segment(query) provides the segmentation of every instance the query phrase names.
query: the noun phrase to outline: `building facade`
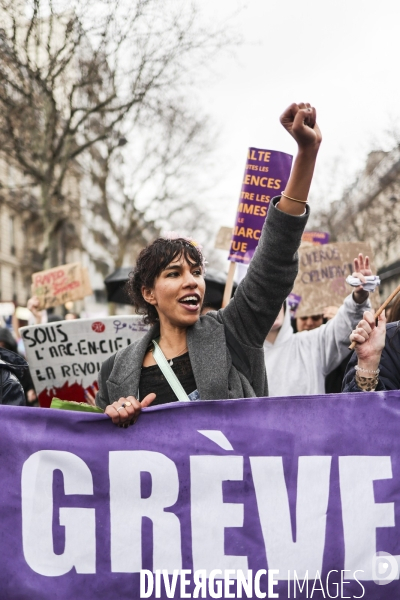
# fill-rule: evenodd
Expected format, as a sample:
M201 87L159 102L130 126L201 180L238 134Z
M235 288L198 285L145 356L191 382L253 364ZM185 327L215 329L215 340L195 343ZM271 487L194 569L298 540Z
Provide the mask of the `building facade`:
M382 299L387 297L394 288L400 284L400 145L389 152L378 151L370 153L364 169L353 186L349 188L340 200L333 203L319 225L330 232L332 241L361 241L371 243L375 265L381 278L380 294Z

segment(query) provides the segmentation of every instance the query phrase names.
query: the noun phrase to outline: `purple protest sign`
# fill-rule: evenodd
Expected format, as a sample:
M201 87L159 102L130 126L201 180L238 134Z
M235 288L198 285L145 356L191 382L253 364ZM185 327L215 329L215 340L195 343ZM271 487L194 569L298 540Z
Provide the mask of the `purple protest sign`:
M289 306L291 317L293 320L296 316L296 312L299 305L301 301L301 296L298 295L293 293L290 293L287 299L288 304Z
M289 178L293 156L285 153L271 150L264 150L256 148L249 148L234 230L228 259L232 262L248 264L251 260L258 242L271 199L283 191Z
M310 231L305 231L302 236L302 241L305 242L309 242L317 245L321 245L328 244L330 239L330 235L328 232Z
M400 549L400 391L380 393L341 394L324 396L176 403L147 409L132 428L117 429L105 415L0 406L1 551L0 600L95 600L157 598L361 598L368 600L394 600L400 597L399 569Z

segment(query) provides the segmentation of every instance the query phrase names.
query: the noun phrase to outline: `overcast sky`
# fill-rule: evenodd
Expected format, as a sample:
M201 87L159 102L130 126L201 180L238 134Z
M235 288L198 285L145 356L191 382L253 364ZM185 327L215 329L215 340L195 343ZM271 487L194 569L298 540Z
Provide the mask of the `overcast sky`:
M330 173L334 157L343 156L342 167L337 173L337 181L341 182L361 168L370 149L386 141L385 132L396 122L400 130L400 2L395 0L310 0L301 3L296 0L249 0L245 6L237 0L201 0L200 5L207 18L225 20L237 7L243 7L236 18L230 20L230 27L242 34L243 44L237 49L236 58L225 56L216 61L215 70L218 74L211 83L200 91L200 98L220 133L221 182L214 191L216 202L211 205L211 215L219 225L233 225L248 146L295 152L295 144L279 124L279 115L290 102L309 101L316 107L324 139L318 162L317 182L319 191L322 185L330 198L335 179ZM314 204L318 203L318 198L313 197Z

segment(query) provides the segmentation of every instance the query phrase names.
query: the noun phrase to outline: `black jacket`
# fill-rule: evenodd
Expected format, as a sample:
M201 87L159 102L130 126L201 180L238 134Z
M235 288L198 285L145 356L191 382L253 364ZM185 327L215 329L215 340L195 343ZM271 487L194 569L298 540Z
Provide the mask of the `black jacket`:
M382 352L379 368L380 370L379 381L375 391L394 390L400 390L400 321L396 322L390 323L386 326L386 337L385 346ZM349 362L343 381L342 392L356 392L363 391L358 388L355 379L355 366L357 363L357 356L355 351Z
M19 355L9 350L0 347L0 404L14 405L19 406L25 406L26 403L24 391L20 381L28 367L27 362Z

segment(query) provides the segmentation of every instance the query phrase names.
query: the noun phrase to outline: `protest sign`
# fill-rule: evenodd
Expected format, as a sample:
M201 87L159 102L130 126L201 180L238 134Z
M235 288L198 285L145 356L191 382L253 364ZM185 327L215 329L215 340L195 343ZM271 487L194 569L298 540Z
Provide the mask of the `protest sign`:
M282 152L253 148L249 148L236 219L230 248L229 261L248 264L252 257L257 246L258 242L271 199L283 191L289 178L292 161L292 156Z
M39 310L45 309L64 304L67 302L81 299L93 293L90 284L88 271L79 263L72 263L47 270L32 274L32 296L36 296L39 300Z
M289 307L291 318L295 318L298 307L301 301L301 297L297 295L292 292L293 293L290 293L287 299L287 300Z
M217 234L216 240L214 246L217 249L226 250L230 250L233 231L233 227L229 227L221 226Z
M299 272L293 288L293 293L301 298L295 317L300 317L319 314L323 314L325 308L329 306L341 306L345 297L355 290L345 283L346 277L354 271L353 260L360 252L372 258L371 248L369 244L364 242L347 242L322 245L321 247L308 245L299 248ZM377 308L379 304L379 293L376 289L370 296L373 308ZM373 260L371 260L372 271L376 272L373 265Z
M99 319L78 319L25 327L20 329L35 388L42 407L49 407L53 396L64 400L85 401L85 389L93 393L91 387L96 381L102 363L111 355L143 336L148 329L143 323L142 317L134 315L107 317Z
M175 403L146 409L132 428L117 429L106 415L0 406L0 456L1 554L0 587L2 600L69 600L76 598L95 600L154 598L329 598L363 598L367 600L395 600L399 599L400 515L400 391L305 397Z
M322 245L327 244L329 243L330 235L328 232L310 231L305 231L302 236L302 240L303 242L307 242L318 245Z

